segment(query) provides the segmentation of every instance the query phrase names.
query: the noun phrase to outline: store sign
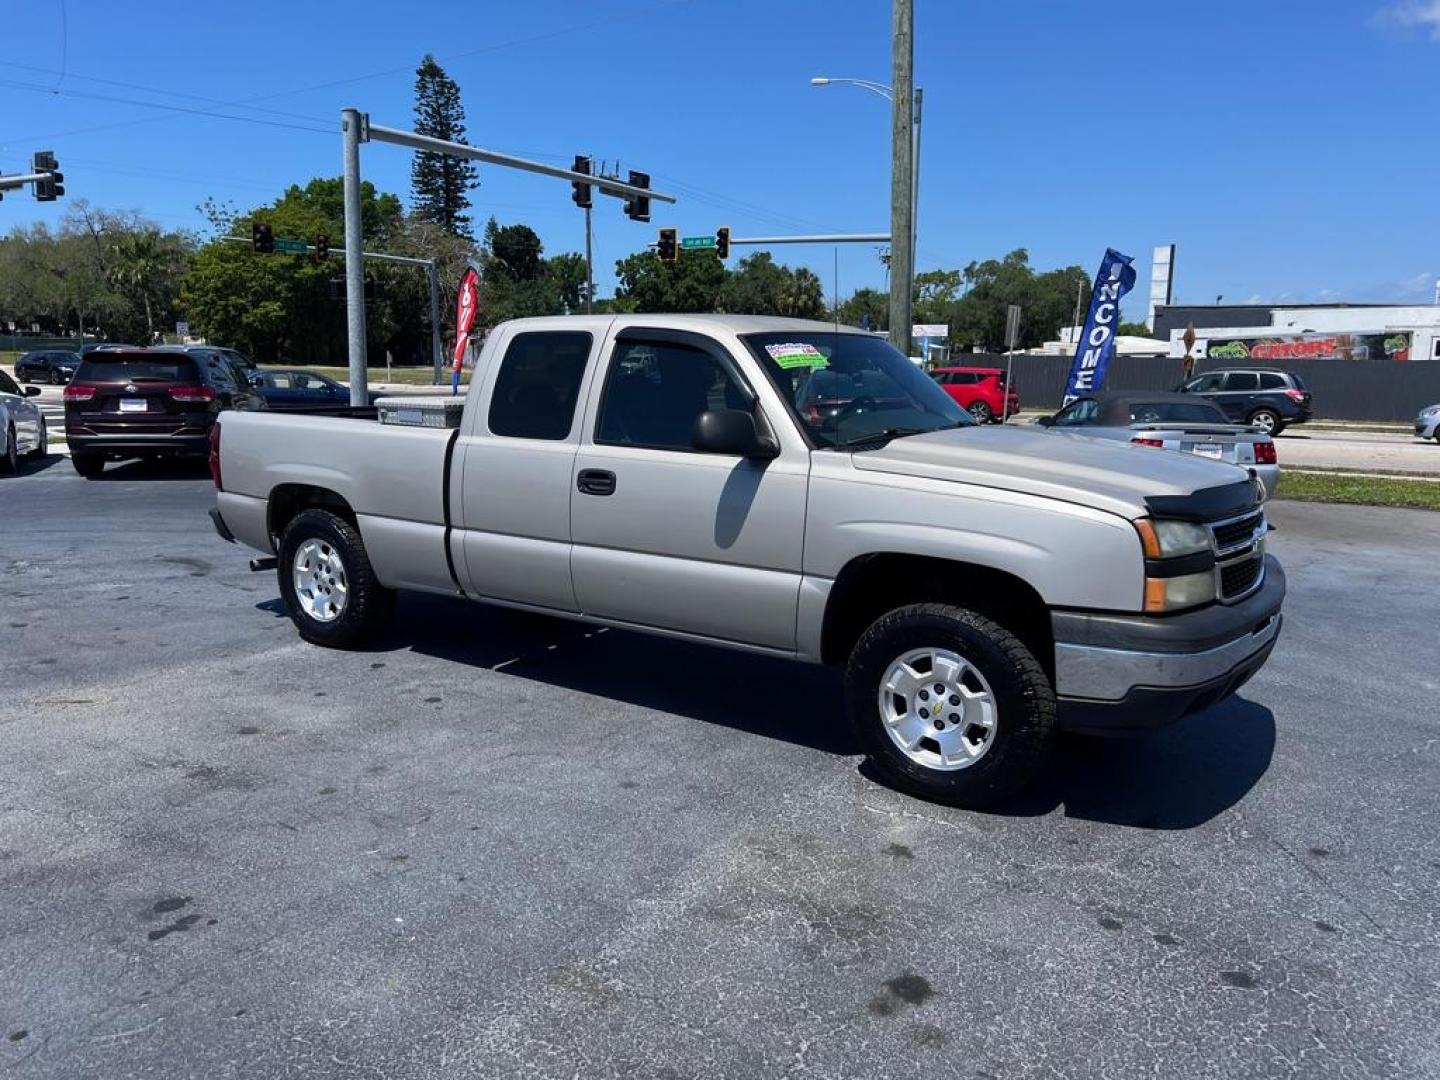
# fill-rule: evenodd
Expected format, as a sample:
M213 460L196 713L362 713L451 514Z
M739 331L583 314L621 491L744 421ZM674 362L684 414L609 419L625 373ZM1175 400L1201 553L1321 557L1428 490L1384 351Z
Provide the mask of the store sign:
M1322 360L1366 360L1387 359L1407 362L1411 356L1412 338L1410 331L1397 333L1292 335L1244 339L1209 339L1205 354L1209 360L1235 361Z

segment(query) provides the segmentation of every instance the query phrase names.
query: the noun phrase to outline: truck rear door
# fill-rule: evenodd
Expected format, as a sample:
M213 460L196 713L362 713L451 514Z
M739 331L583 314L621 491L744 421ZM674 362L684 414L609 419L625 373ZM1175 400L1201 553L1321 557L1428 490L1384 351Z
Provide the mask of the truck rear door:
M485 346L491 361L472 377L480 382L452 459L461 471L459 505L451 509L459 527L457 570L467 591L478 596L573 612L577 607L571 574L570 494L574 462L579 442L580 408L598 343L591 331L531 323L497 330L502 338Z

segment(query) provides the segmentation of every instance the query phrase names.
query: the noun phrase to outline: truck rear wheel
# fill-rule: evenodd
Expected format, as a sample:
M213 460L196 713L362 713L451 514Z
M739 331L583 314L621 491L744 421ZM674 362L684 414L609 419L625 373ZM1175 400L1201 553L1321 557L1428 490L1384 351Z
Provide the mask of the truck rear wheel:
M844 675L847 709L861 747L893 786L924 798L957 806L980 807L996 802L1030 782L1043 764L1053 740L1056 705L1052 686L1035 656L1016 636L992 621L960 607L941 604L917 604L894 609L872 624L853 649Z
M347 520L327 511L314 509L300 512L286 527L281 540L277 569L280 591L289 615L302 638L311 643L339 648L354 646L370 638L389 619L396 595L377 581L359 533Z

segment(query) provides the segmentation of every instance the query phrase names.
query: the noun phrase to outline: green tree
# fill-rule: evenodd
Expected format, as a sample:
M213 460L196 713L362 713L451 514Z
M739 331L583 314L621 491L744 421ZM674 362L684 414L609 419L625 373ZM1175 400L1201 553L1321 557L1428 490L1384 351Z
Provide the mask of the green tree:
M870 330L883 330L888 327L889 299L888 294L872 288L861 288L839 305L838 318L843 324L857 327L868 324Z
M740 261L734 271L726 274L719 295L719 306L729 313L778 315L801 318L816 318L824 315L826 309L823 288L819 278L808 268L790 268L776 264L770 254L762 251L753 253Z
M951 343L962 348L976 346L985 351L999 351L1004 348L1004 334L1008 305L1019 304L1023 310L1019 348L1029 348L1057 338L1060 328L1072 322L1077 288L1082 289L1087 279L1084 271L1076 265L1036 275L1029 265L1027 250L1017 248L1002 259L971 263L963 270L963 280L968 289L951 307Z
M343 305L329 300L328 279L343 275L343 262L337 259L322 264L307 256L256 254L247 245L226 243L218 237L201 248L183 282L179 302L197 331L212 341L245 349L260 359L344 363L348 354ZM343 236L342 182L334 178L315 178L303 187L292 185L276 202L228 220L233 234L249 239L252 219L266 220L277 236L310 238L323 231L333 237ZM362 241L367 248L385 250L388 240L403 231L404 215L399 199L364 182L361 193ZM388 301L367 305L368 346L378 354L395 345L398 326ZM391 281L417 272L406 267L366 266L366 276L386 283L387 295Z
M1148 338L1153 336L1151 329L1143 322L1121 322L1117 330L1117 335L1144 337Z
M674 263L662 262L653 251L637 252L616 263L617 290L610 310L652 313L706 313L714 311L727 274L723 263L715 257L681 257Z
M412 165L412 210L423 219L435 222L457 236L469 237L471 223L468 211L471 205L467 193L478 184L478 170L473 162L429 151L416 151ZM418 133L450 142L466 143L465 115L458 85L438 64L432 55L426 54L415 72L415 128Z
M180 273L187 264L187 252L172 238L167 238L158 228L149 227L123 234L114 243L114 259L108 270L110 281L127 297L139 299L144 311L147 344L156 340L153 307L154 301L167 308L177 295Z

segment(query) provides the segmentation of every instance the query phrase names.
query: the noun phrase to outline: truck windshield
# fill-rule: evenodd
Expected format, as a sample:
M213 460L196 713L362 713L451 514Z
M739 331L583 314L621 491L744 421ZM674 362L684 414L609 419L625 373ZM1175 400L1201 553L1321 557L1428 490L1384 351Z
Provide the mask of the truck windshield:
M816 445L826 448L849 446L901 435L922 433L973 424L969 414L917 366L881 338L863 334L791 331L742 335L744 341Z

